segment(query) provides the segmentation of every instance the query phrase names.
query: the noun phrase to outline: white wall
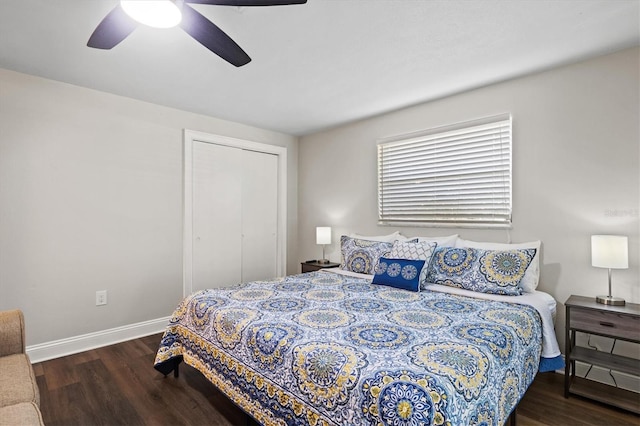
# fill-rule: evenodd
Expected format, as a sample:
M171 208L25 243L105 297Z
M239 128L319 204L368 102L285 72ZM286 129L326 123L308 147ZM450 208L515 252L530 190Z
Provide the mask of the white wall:
M590 266L590 235L599 233L628 235L629 239L629 269L613 271L613 293L631 302L640 303L639 252L640 195L639 48L634 48L587 61L493 85L301 138L299 150L299 261L318 258L322 249L315 245L315 226L328 225L334 227L333 244L326 249L332 261L340 261L339 238L342 233L355 232L368 235L389 233L397 229L377 226L377 194L376 139L508 112L513 115L514 187L513 229L509 232L514 243L542 239L542 276L539 288L553 295L559 301L557 326L559 341L563 345L564 309L562 303L572 294L591 296L607 293L607 271ZM406 228L400 230L406 236L459 234L464 238L485 241L508 242L507 231L471 229Z
M288 262L295 273L297 234L297 138L286 135L159 106L6 70L0 70L0 309L20 308L25 312L28 345L43 343L169 316L182 297L182 129L184 128L288 147ZM108 306L95 307L95 291L108 289Z

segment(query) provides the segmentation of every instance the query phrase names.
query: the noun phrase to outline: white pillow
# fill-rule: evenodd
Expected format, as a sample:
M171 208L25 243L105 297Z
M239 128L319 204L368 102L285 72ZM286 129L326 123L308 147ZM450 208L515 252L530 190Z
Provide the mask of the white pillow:
M437 245L435 242L419 242L397 241L393 243L393 245L389 257L391 258L413 260L423 260L424 264L420 274L419 284L420 282L420 288L424 288L426 284L426 277L431 258Z
M392 243L397 240L405 240L405 237L401 235L399 231L397 231L389 235L373 236L365 236L353 233L349 237L363 240L383 242L390 242Z
M456 247L465 247L481 249L498 250L529 249L536 249L536 253L525 273L525 274L520 283L520 285L525 293L532 293L538 286L540 274L540 263L539 265L541 241L536 241L521 243L510 244L506 243L481 242L466 240L459 238L456 243Z
M438 237L417 237L419 242L435 242L438 247L455 247L458 239L458 234L453 235Z

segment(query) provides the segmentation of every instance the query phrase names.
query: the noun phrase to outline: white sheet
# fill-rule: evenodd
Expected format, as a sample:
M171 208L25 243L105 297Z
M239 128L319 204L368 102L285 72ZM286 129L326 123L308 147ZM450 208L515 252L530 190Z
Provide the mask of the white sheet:
M528 305L534 307L539 313L541 317L543 338L541 356L545 358L554 358L561 354L555 333L554 327L556 312L556 302L554 298L547 293L535 290L533 293L526 293L520 296L506 296L482 293L446 286L435 284L427 284L427 290L436 291L454 294L483 299L503 301ZM336 268L327 268L320 270L323 272L334 273L372 280L373 275L362 274Z

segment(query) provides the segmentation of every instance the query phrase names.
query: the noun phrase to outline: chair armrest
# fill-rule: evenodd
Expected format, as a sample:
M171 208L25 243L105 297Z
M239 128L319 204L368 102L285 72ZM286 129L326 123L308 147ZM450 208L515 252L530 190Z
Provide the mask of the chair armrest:
M12 310L8 311L0 311L0 356L25 353L25 330L23 313L19 310Z

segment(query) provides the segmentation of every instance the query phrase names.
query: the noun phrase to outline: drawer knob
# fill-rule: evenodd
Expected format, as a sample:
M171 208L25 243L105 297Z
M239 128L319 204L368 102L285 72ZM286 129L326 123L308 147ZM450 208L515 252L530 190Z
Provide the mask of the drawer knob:
M615 327L615 324L614 323L606 322L601 322L603 321L599 322L600 325L606 327Z

